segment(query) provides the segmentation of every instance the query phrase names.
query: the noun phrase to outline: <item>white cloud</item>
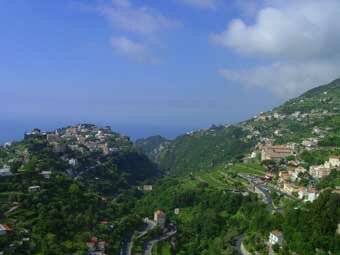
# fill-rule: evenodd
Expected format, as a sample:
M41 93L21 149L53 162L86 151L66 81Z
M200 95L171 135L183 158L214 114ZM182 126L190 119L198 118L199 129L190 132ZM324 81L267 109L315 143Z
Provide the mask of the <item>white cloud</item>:
M259 66L249 69L238 70L232 69L221 69L220 72L227 80L243 84L249 87L260 87L272 90L277 94L283 97L293 97L315 86L325 84L329 82L340 74L340 61L310 61L312 62L296 63L275 63L265 66Z
M200 8L215 9L217 5L217 0L177 0L185 4L195 7Z
M329 0L318 1L314 0L307 1L297 0L293 1L289 0L284 2L272 1L267 1L267 6L258 11L254 24L247 25L242 19L234 19L222 33L212 35L211 39L214 43L231 49L242 55L269 60L271 64L246 70L226 70L222 72L226 78L243 83L267 87L285 96L291 96L304 90L337 77L340 73L339 63L340 57L340 22L337 21L340 8L340 2ZM255 76L254 81L249 77L241 77L245 74Z
M107 19L109 23L114 29L115 35L111 36L110 44L117 53L128 56L133 57L133 59L143 62L154 62L155 58L150 55L151 49L157 47L159 36L168 29L178 26L180 23L163 15L156 10L145 6L138 6L127 0L112 0L110 5L103 5L98 8L100 13ZM122 33L126 34L124 36L118 35ZM138 40L132 38L137 38Z
M132 57L139 61L143 61L146 60L147 56L146 49L144 45L140 43L131 40L125 37L111 37L110 43L112 47L117 53Z
M146 6L139 7L134 5L127 0L114 0L110 6L104 6L100 7L100 12L106 17L113 27L121 30L139 34L150 35L161 31L168 28L176 26L178 23L177 21L170 19L161 14L157 11Z

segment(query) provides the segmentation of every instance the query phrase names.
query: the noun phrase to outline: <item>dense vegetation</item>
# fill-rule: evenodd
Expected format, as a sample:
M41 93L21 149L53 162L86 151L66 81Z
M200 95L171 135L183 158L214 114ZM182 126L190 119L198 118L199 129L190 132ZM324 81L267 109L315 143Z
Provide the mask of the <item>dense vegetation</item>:
M109 254L117 254L120 247L120 241L127 230L131 229L140 223L140 218L132 216L126 218L125 214L129 213L133 204L135 194L128 194L129 203L126 202L123 196L115 200L105 200L96 193L89 192L85 186L62 174L56 174L47 180L35 173L25 173L13 176L0 178L1 211L5 213L0 216L0 222L5 222L13 229L14 233L7 241L6 236L1 236L0 247L6 247L5 251L9 254L86 254L87 250L86 243L92 236L96 236L101 240L111 243L108 247ZM32 185L39 185L42 189L38 192L27 192L28 187ZM9 241L14 244L13 248L4 245ZM101 224L102 220L108 223ZM26 241L22 241L26 238L30 239Z
M324 192L316 202L298 206L295 201L288 203L283 214L272 214L264 204L254 195L250 194L246 196L216 189L204 182L199 183L195 186L187 186L186 183L173 178L169 178L157 184L157 189L147 195L138 203L137 210L144 215L151 215L153 211L160 208L168 212L171 222L176 224L178 233L173 241L176 245L172 248L175 254L209 254L213 255L224 254L237 254L237 239L242 239L251 252L257 250L261 254L267 254L268 250L267 243L270 231L277 229L282 230L285 240L283 248L279 250L279 254L289 254L293 252L303 255L315 254L318 249L320 254L327 254L328 250L334 254L339 254L340 246L340 235L336 235L337 224L340 218L340 195L334 194L329 191ZM179 216L173 213L175 207L180 209Z
M170 170L174 173L187 173L192 171L196 171L204 169L209 169L221 164L229 162L232 158L241 157L255 145L253 140L248 140L244 138L250 133L237 126L231 126L227 127L223 126L218 127L214 127L208 130L195 132L191 134L181 136L172 142L169 148L161 153L160 160L160 165L162 169Z
M4 249L7 254L87 254L87 248L86 244L92 236L96 236L100 241L104 241L108 244L106 250L108 254L118 254L121 247L121 242L128 231L137 228L141 223L141 218L137 217L132 210L137 199L141 196L141 192L137 190L135 185L157 175L157 168L145 155L136 152L132 146L120 153L109 155L96 151L90 151L80 152L68 150L62 153L56 153L43 136L36 136L27 138L8 147L0 149L0 165L8 165L12 172L11 176L0 177L0 224L8 224L13 230L13 235L7 236L0 236L0 251ZM39 186L40 191L28 192L29 186ZM44 178L41 171L47 171L51 173L50 178ZM67 159L76 159L77 165L70 165ZM9 242L13 246L8 246Z

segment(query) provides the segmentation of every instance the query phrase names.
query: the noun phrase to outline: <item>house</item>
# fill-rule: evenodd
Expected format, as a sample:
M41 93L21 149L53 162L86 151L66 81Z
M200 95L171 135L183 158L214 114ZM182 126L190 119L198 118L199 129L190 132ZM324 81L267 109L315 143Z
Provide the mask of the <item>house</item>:
M270 160L280 161L282 159L286 158L286 157L295 155L294 149L290 146L284 145L277 145L275 146L269 145L265 146L264 146L261 152L261 161Z
M97 245L97 249L100 251L104 251L105 250L106 242L102 241L100 242L98 242Z
M31 192L35 192L40 191L40 186L36 185L37 186L32 186L28 187L28 191Z
M154 221L156 224L157 225L161 227L162 228L166 227L165 226L166 220L166 215L163 211L159 210L158 210L154 212Z
M307 194L307 189L305 187L301 187L298 193L298 198L302 200L303 198L304 200Z
M281 246L282 244L283 239L283 235L281 231L277 230L275 230L271 232L269 236L269 244L272 245L277 245Z
M68 162L69 164L70 165L74 167L78 164L78 163L77 159L71 158L71 160L70 158Z
M286 181L290 180L290 175L288 171L280 171L279 174L279 182L282 183Z
M311 148L317 146L318 144L318 139L316 138L309 138L305 139L302 143L303 146L307 148Z
M299 192L299 187L291 183L289 183L285 182L284 184L283 191L291 195L296 192Z
M333 156L335 155L329 157L329 162L330 168L335 168L340 167L340 156Z
M251 159L255 159L257 156L257 152L255 151L253 151L250 156Z
M143 188L144 191L152 191L153 190L153 186L151 185L144 185Z
M308 202L312 202L318 198L319 194L319 192L315 189L309 189L309 190L304 187L301 187L298 193L298 195L299 199L303 199L305 202L310 201Z
M290 167L288 172L290 176L290 180L293 182L297 181L299 178L300 174L302 174L308 171L304 168L300 166L295 168L294 167Z
M41 171L40 175L41 174L45 179L50 179L50 177L52 173L51 171Z
M269 172L267 173L266 174L263 178L265 180L272 180L274 176L272 173Z
M2 168L4 169L0 169L0 176L10 176L12 174L9 168Z
M0 224L0 236L3 235L5 235L9 233L10 232L12 232L12 230L8 225L4 224Z
M325 165L322 165L318 166L311 166L309 171L311 176L315 178L316 179L321 179L329 175L331 170L330 168L323 166Z
M89 242L86 243L88 250L88 254L91 255L104 255L105 253L106 242L102 241L98 241L97 237L92 237Z
M307 201L312 202L318 198L319 194L317 190L315 189L310 189L307 193L307 198L306 196L305 201Z

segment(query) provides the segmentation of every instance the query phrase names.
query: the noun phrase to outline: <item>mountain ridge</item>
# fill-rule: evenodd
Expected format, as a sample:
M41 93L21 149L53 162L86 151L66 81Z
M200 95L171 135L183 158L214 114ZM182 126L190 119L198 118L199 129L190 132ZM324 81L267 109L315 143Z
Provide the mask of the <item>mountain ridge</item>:
M256 135L258 131L266 136L272 136L280 143L297 140L298 141L312 135L312 129L318 126L324 126L333 119L337 121L336 117L340 112L340 78L328 83L309 90L299 96L288 101L266 112L247 120L231 125L222 125L203 130L199 130L189 133L180 135L169 143L168 146L158 151L158 154L153 156L163 169L175 173L195 171L204 169L208 169L216 164L220 164L227 163L231 160L236 160L249 153L254 146L264 138ZM235 144L232 147L226 140L232 141L235 135L243 145L241 150L237 150ZM273 135L274 132L281 129L284 133L277 136ZM208 139L215 140L209 145ZM333 122L330 128L336 128ZM241 130L242 135L235 130ZM225 153L221 153L224 149Z

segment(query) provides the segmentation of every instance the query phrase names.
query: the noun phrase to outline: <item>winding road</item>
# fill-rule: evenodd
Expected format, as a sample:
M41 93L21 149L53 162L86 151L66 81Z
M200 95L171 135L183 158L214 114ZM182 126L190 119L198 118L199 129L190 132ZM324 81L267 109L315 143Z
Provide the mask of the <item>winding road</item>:
M149 241L146 243L143 249L142 255L152 255L152 252L153 246L159 242L160 242L169 238L178 232L175 226L170 226L168 230L164 234L157 238Z
M144 220L143 218L144 225L142 231L137 232L128 236L126 240L123 241L123 243L122 247L123 247L120 252L120 255L131 255L132 253L132 245L133 247L132 239L135 234L137 239L145 235L149 231L153 229L156 225L154 222L147 218L145 218Z

